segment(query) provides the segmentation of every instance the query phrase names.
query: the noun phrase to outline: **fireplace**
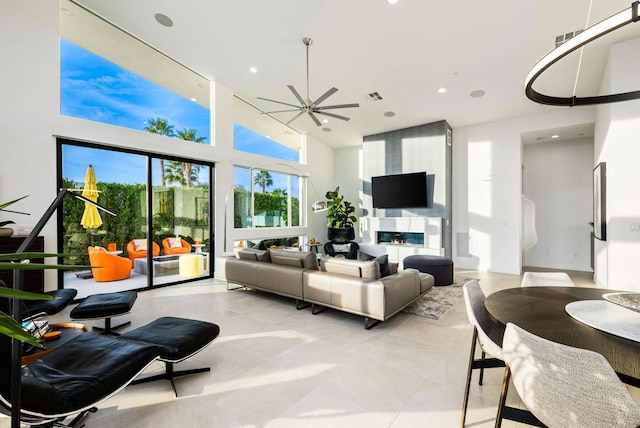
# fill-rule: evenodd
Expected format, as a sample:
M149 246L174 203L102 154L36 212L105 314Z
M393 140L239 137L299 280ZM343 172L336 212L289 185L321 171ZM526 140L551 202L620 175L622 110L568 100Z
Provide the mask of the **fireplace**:
M443 218L436 217L363 217L360 224L363 241L361 247L373 246L369 251L376 251L376 254L388 254L391 261L401 262L406 256L419 254L444 256L442 233Z
M384 231L377 231L377 239L375 243L385 245L406 245L413 246L424 247L424 233L412 232Z

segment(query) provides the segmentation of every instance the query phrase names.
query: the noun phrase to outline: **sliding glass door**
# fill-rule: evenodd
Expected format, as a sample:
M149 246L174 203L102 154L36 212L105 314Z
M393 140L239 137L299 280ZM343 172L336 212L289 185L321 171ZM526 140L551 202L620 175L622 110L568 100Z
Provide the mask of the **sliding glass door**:
M87 184L87 172L90 166L96 178L99 203L116 212L115 218L101 212L98 222L86 222L85 203L71 198L64 201L60 224L59 250L67 255L64 261L69 264L93 265L90 254L95 251L106 252L100 259L99 276L94 276L95 269L73 270L60 275L63 287L78 289L78 299L98 293L144 288L175 283L210 276L210 216L212 165L200 163L188 159L162 158L139 152L125 152L59 139L59 174L60 187L75 189L81 194ZM130 271L116 274L116 267L130 262Z

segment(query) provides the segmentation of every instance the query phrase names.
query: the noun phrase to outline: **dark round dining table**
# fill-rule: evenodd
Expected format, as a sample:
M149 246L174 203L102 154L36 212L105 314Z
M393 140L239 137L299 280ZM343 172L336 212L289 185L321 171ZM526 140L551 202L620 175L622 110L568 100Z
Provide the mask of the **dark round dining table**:
M530 332L542 337L562 344L594 351L604 356L619 376L622 381L633 386L640 387L640 343L600 331L574 319L565 311L565 306L571 302L583 300L602 300L602 294L617 292L616 290L578 287L544 287L523 287L501 290L487 296L485 305L489 315L493 321L503 325L511 322Z

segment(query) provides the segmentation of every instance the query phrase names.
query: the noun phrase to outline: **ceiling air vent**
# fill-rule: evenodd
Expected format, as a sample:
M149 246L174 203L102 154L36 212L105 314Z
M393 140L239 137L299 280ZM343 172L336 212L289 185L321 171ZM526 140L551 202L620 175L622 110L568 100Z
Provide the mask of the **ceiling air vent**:
M574 31L562 34L555 37L554 44L555 48L559 47L561 45L575 36L579 34L584 30L580 29Z
M368 96L369 101L374 102L382 100L384 98L377 92L371 92L373 93L369 93Z

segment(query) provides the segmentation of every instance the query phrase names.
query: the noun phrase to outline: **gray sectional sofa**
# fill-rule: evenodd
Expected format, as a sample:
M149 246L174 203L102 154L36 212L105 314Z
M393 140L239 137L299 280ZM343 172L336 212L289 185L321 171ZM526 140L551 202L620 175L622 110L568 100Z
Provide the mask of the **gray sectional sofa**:
M434 283L433 276L411 269L406 269L381 278L379 262L375 260L365 261L338 259L324 257L319 265L316 253L270 249L265 251L250 249L239 250L236 256L216 258L216 277L228 283L274 293L295 299L298 310L311 304L313 314L321 312L325 308L331 308L348 312L365 317L365 328L369 329L381 321L389 319L431 289Z

